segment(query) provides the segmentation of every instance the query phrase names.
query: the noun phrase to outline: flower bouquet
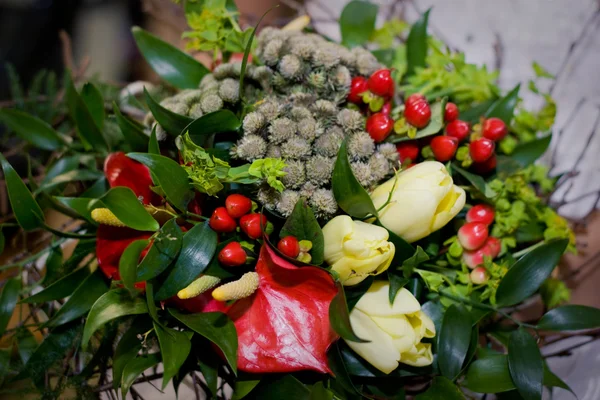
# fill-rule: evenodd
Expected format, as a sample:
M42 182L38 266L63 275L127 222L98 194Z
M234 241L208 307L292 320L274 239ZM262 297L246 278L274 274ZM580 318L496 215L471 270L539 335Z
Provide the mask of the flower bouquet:
M45 247L2 267L14 276L4 283L0 300L0 331L17 351L0 351L2 381L5 388L17 382L50 398L72 389L82 398L95 398L102 392L137 395L135 384L161 379L163 389L191 377L198 397L243 399L393 399L414 396L418 399L460 399L480 393L501 393L512 398L541 399L543 386L571 389L547 367L536 342L547 332L599 328L600 309L566 304L568 289L551 275L565 251L575 251L574 237L565 220L546 205L546 196L556 182L536 161L548 148L555 109L551 98L530 85L547 103L539 113L527 110L519 103L519 87L504 95L494 83L496 75L469 63L427 34L428 11L411 27L394 19L375 29L376 6L364 1L350 1L339 18L343 44L335 43L309 29L307 17L295 20L284 28L240 29L231 1L186 2L189 49L214 52L215 64L210 70L191 57L138 27L131 30L142 55L164 81L163 86L132 84L120 89L99 81L83 83L80 74L66 73L62 89L45 95L46 102L16 102L17 107L0 109L0 122L28 149L37 149L33 166L43 174L37 180L30 167L27 185L4 156L0 158L16 224L4 223L5 233L19 227L28 240L45 230ZM524 321L518 311L540 292L544 315ZM6 327L16 306L31 312L13 327ZM67 217L64 226L50 226L45 217L55 211ZM32 267L46 256L43 276ZM63 256L62 247L76 242L72 255Z

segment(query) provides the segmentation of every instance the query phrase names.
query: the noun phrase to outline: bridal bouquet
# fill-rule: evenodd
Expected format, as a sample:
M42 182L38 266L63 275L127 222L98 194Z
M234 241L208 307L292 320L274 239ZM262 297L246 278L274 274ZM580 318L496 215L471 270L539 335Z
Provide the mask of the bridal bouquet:
M47 82L44 101L17 100L14 108L0 109L0 122L35 155L26 184L4 156L0 157L14 218L28 241L39 231L49 232L44 247L4 267L14 277L4 283L0 303L0 331L12 346L0 353L0 381L8 392L15 383L54 399L71 390L82 398L93 398L105 391L136 394L135 384L159 379L176 390L187 375L206 398L263 399L398 399L409 395L421 399L461 399L479 393L507 393L510 398L541 399L543 386L571 389L547 367L537 345L548 332L600 328L600 309L568 304L568 288L551 274L565 251L575 251L575 239L566 221L545 204L555 182L545 167L533 163L548 149L555 104L531 82L528 88L546 99L546 107L535 113L522 107L518 87L504 95L494 83L496 74L470 64L427 34L428 11L411 27L394 19L375 30L376 6L364 1L350 1L339 18L343 44L337 44L309 29L304 17L283 28L241 29L230 1L186 2L188 49L213 52L215 59L212 69L140 28L131 30L143 57L164 81L162 87L137 82L121 88L67 73L60 91ZM523 320L519 310L539 293L545 310L541 318ZM27 306L32 313L15 325L6 327L11 315ZM61 228L45 222L49 212L64 214L67 221ZM40 278L32 264L45 258L45 271ZM74 241L76 249L66 258L61 248ZM539 80L550 75L536 64ZM17 224L5 223L5 234Z

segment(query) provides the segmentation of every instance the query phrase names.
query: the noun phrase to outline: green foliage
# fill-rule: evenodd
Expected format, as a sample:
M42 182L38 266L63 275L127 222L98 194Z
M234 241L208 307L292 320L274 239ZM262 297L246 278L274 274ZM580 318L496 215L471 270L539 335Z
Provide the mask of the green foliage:
M438 363L440 370L445 377L451 380L456 379L462 369L462 365L465 360L469 346L471 335L471 319L469 315L462 306L452 305L445 312L440 331L438 335Z
M270 186L280 192L284 191L284 186L280 179L287 174L284 170L286 166L285 162L279 158L264 158L255 161L249 166L248 171L249 176L263 180Z
M600 310L592 307L580 305L566 305L549 311L541 318L538 324L539 329L556 331L569 330L594 329L600 326Z
M424 13L416 23L412 26L407 39L406 50L406 59L407 63L406 70L406 76L409 77L413 76L418 68L424 68L426 65L426 59L428 52L428 38L427 31L429 15L431 8Z
M312 258L311 263L315 265L319 265L323 263L324 259L324 237L320 226L312 210L308 205L306 199L300 199L296 204L292 213L287 219L280 232L280 237L284 237L290 235L295 237L299 240L308 240L313 244L310 252Z
M343 286L338 282L338 291L337 293L331 302L329 308L329 317L331 328L344 339L347 340L357 342L368 342L368 341L360 338L355 334L352 328L349 317L349 310L346 299Z
M140 263L138 267L136 281L145 281L153 278L157 276L167 269L172 262L176 259L182 245L183 234L174 217L168 221L161 227L145 257Z
M511 333L508 345L508 365L511 377L518 391L525 400L541 400L542 396L542 389L544 373L544 363L535 339L523 329L521 328Z
M241 126L240 120L229 110L220 110L204 115L190 123L185 129L193 141L200 142L205 137L212 134L226 132L233 132L238 130Z
M98 206L102 205L107 208L122 222L130 228L142 231L154 231L158 230L159 226L158 222L154 219L139 201L136 195L130 188L124 187L115 187L111 189L94 204L94 208L98 208Z
M0 336L3 335L10 320L17 302L18 297L21 284L20 279L15 278L7 280L0 294Z
M378 6L367 1L357 0L353 0L347 4L342 11L339 21L342 39L342 44L348 47L353 47L365 44L373 34L378 10Z
M369 41L374 42L379 49L388 49L392 48L395 44L395 40L407 30L409 26L406 22L400 19L396 18L392 18L384 22L382 26L374 30L370 36Z

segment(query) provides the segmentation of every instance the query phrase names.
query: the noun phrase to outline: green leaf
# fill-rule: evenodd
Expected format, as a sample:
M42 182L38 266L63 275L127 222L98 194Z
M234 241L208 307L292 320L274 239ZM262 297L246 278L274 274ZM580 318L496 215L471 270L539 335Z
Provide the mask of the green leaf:
M496 296L497 306L510 306L519 303L534 294L555 268L568 245L568 239L559 239L550 241L530 251L516 262L508 271L501 281L497 289Z
M158 230L159 226L158 222L153 218L140 202L136 195L130 188L122 186L118 186L110 189L107 193L100 197L99 202L107 208L122 222L129 227L141 231L154 231Z
M138 376L146 370L155 366L161 361L160 353L155 353L137 357L129 361L125 366L123 370L121 382L121 388L122 398L125 399L130 388Z
M0 226L0 256L3 252L5 247L5 237L2 230L2 226Z
M398 291L408 284L409 280L408 278L399 275L393 271L388 269L388 279L390 284L389 291L388 295L390 304L394 304L393 303L398 292Z
M239 97L243 102L244 98L244 81L246 73L246 70L251 50L254 37L259 26L264 18L270 11L279 6L280 5L275 5L265 12L258 21L255 27L252 29L246 44L243 56L240 70L239 87Z
M240 400L246 397L260 382L260 380L240 380L238 379L235 383L234 390L232 396L232 400Z
M469 368L466 376L467 382L465 386L470 390L480 393L499 393L515 389L508 367L508 358L504 355L498 355L488 357L474 361Z
M398 266L402 265L405 260L409 258L414 254L416 250L414 247L399 236L382 225L381 221L378 220L374 223L384 228L388 231L389 236L388 240L394 244L395 248L395 252L394 257L391 263L391 266Z
M403 272L404 278L410 278L414 272L417 267L422 263L430 259L429 255L418 245L413 255L402 262L401 268Z
M150 240L144 239L139 239L129 244L122 254L119 260L119 274L124 285L132 294L136 294L134 285L136 282L137 272L137 268L142 251L148 246Z
M352 172L348 158L346 141L344 141L339 149L332 177L332 189L336 200L340 208L353 217L361 219L369 215L377 216L377 212L369 195L366 191L360 184Z
M193 122L193 119L173 112L165 108L153 99L144 87L144 94L146 102L152 114L160 126L164 128L169 133L176 136L184 132L186 127Z
M206 114L196 119L187 126L183 131L183 133L187 131L194 142L200 142L205 137L214 133L231 132L237 131L241 126L240 120L229 110L220 110Z
M82 348L86 346L94 332L108 322L114 319L127 315L135 315L148 313L148 309L145 301L139 297L131 298L128 291L123 288L119 288L110 291L101 296L93 305L88 315L83 332L82 343Z
M86 279L90 274L89 267L82 267L61 278L54 282L43 290L20 301L23 303L36 303L41 304L50 301L61 299L71 295L78 286L82 280Z
M99 268L89 276L77 287L68 300L52 317L44 326L55 327L69 322L87 313L98 298L108 291L108 286L106 285L102 271Z
M13 109L2 109L0 112L0 121L17 134L22 139L41 149L52 151L60 149L66 145L65 139L47 123L39 118L22 111Z
M346 4L340 16L339 22L342 40L342 44L349 48L365 44L371 36L375 28L375 24L378 11L378 6L367 1L355 0Z
M514 110L518 101L519 97L518 98L519 93L520 85L517 85L514 89L509 92L505 97L501 98L494 102L486 112L485 117L489 118L494 117L498 118L504 121L508 127L511 123L514 115Z
M522 397L526 400L541 400L544 374L544 363L535 339L528 333L523 328L519 328L511 333L508 345L508 365L511 377L515 385Z
M121 131L126 142L133 151L142 151L146 149L148 145L148 137L144 133L143 127L136 122L128 118L122 114L116 102L113 102L113 109L117 124Z
M20 358L24 366L31 357L35 351L38 346L38 343L35 337L28 328L22 328L18 330L16 335L17 339L17 346Z
M187 315L173 309L168 309L169 313L175 318L188 327L213 343L222 351L229 365L237 376L237 354L238 342L236 329L234 324L225 314L218 312L207 312Z
M265 379L253 390L247 398L249 399L266 400L279 400L283 399L290 400L311 400L310 391L306 385L290 374L289 374L271 379Z
M394 62L396 53L396 50L392 49L377 49L372 51L372 53L376 58L379 62L387 67L393 67Z
M594 329L600 327L600 309L582 305L567 305L555 308L546 313L539 321L537 325L538 329L556 331L566 331L588 329Z
M414 400L459 400L466 399L464 395L460 390L453 382L446 378L441 376L435 377L434 378L431 385L427 391L416 396Z
M497 194L485 181L481 176L469 172L459 167L457 164L453 163L451 166L452 170L457 172L468 181L480 192L487 198L494 198Z
M194 196L194 192L191 189L187 172L176 162L169 158L160 155L141 153L129 153L128 157L140 162L148 167L158 182L165 194L170 203L180 210L187 211L187 205Z
M80 170L74 170L66 172L55 177L41 185L34 191L34 195L37 195L42 192L46 192L52 189L65 183L71 182L82 181L87 181L96 180L105 175L102 172L93 170L82 169Z
M164 369L162 388L165 389L168 383L179 370L185 361L189 354L191 349L191 342L187 333L169 328L163 327L158 324L154 323L154 328L158 338Z
M156 134L156 125L152 130L148 144L148 153L153 154L159 155L161 154L159 145Z
M424 68L426 65L426 58L428 50L427 33L428 20L431 9L428 9L421 17L418 21L414 23L407 38L406 49L407 68L406 77L410 76L415 73L416 68Z
M90 204L97 199L82 197L64 197L54 196L54 199L68 207L73 210L84 218L91 223L96 224L96 222L92 219L91 215Z
M545 153L549 146L552 138L552 133L546 136L517 146L515 150L511 153L510 158L518 162L521 167L525 167L531 165Z
M153 70L163 79L175 87L181 89L194 89L198 87L201 80L204 76L210 72L206 67L192 57L139 27L136 26L132 28L133 36L140 51Z
M104 124L105 117L104 102L102 95L98 89L91 83L87 82L83 86L80 94L81 98L85 104L94 122L100 131L102 131Z
M536 77L541 77L553 79L555 78L555 76L548 72L545 68L541 66L538 62L534 61L532 64L532 68L533 68L536 75Z
M3 335L9 322L11 318L18 299L19 292L21 288L21 283L20 279L16 278L12 278L7 280L4 286L0 295L0 337Z
M166 222L161 228L152 245L146 255L140 263L137 269L137 275L136 282L149 280L157 276L169 267L176 258L182 246L183 233L177 224L175 217Z
M198 365L212 396L216 396L217 395L219 375L219 364L215 358L216 357L202 357L202 359L198 359Z
M148 323L148 319L140 317L134 319L130 327L123 335L117 345L113 358L112 370L113 372L113 387L116 391L121 383L123 375L123 371L126 365L130 360L134 359L142 347L142 340L138 337L149 331L152 326Z
M196 279L208 266L216 251L217 243L217 234L206 223L196 225L183 236L181 251L174 265L166 273L167 275L159 286L155 296L158 301L164 300L177 294L178 291L186 287Z
M396 143L423 138L429 136L436 134L441 131L444 127L444 120L445 106L447 102L447 97L444 97L442 100L431 105L431 118L429 123L423 128L417 130L415 137L411 138L406 135L396 137L392 137L389 142Z
M358 337L354 332L350 323L348 306L346 300L343 286L338 282L338 292L334 297L329 306L329 315L330 325L334 331L340 335L343 339L361 343L369 342L368 340L364 340Z
M312 248L310 252L312 257L311 263L315 265L319 265L323 263L324 259L324 237L319 224L312 210L308 205L306 199L302 198L297 202L292 213L287 219L280 232L280 237L284 237L290 235L295 237L299 240L308 240L312 242Z
M477 104L466 110L460 112L460 119L470 123L471 124L478 123L480 119L493 104L497 99L493 98Z
M569 386L561 379L557 376L550 370L544 361L544 385L550 387L557 387L561 388L570 392L577 398L577 396Z
M463 307L453 303L445 312L440 332L438 338L438 363L440 370L444 376L452 380L456 379L459 375L469 347L471 335L471 319L469 315Z
M22 228L26 231L31 231L44 225L44 215L40 207L25 184L4 156L0 153L0 160L4 173L4 177L10 203L17 221Z

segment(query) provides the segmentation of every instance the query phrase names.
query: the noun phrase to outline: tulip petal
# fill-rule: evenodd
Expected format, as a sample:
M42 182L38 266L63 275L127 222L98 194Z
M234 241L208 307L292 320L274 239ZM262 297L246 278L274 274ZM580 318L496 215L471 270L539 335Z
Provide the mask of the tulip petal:
M410 350L410 351L402 353L401 356L400 362L411 366L420 367L431 365L433 361L433 357L430 343L419 343Z
M435 231L443 227L459 213L465 205L466 199L466 194L463 189L455 185L453 185L451 190L440 204L433 219L431 226L431 231Z
M435 335L435 326L433 322L426 314L421 311L417 312L417 313L407 316L410 323L413 328L416 335L416 342L420 342L422 338L433 338Z
M104 165L104 169L105 175L109 183L110 187L122 186L130 188L141 199L144 204L152 204L157 205L161 203L161 198L151 190L153 183L148 167L128 157L122 152L110 153L106 159Z
M421 307L419 303L413 295L403 287L396 295L393 305L389 305L389 283L384 281L375 281L368 290L366 294L362 296L354 307L372 316L382 317L386 317L416 313Z
M403 315L391 317L371 317L372 320L384 331L392 337L396 349L401 353L409 350L417 343L415 331L407 318Z

